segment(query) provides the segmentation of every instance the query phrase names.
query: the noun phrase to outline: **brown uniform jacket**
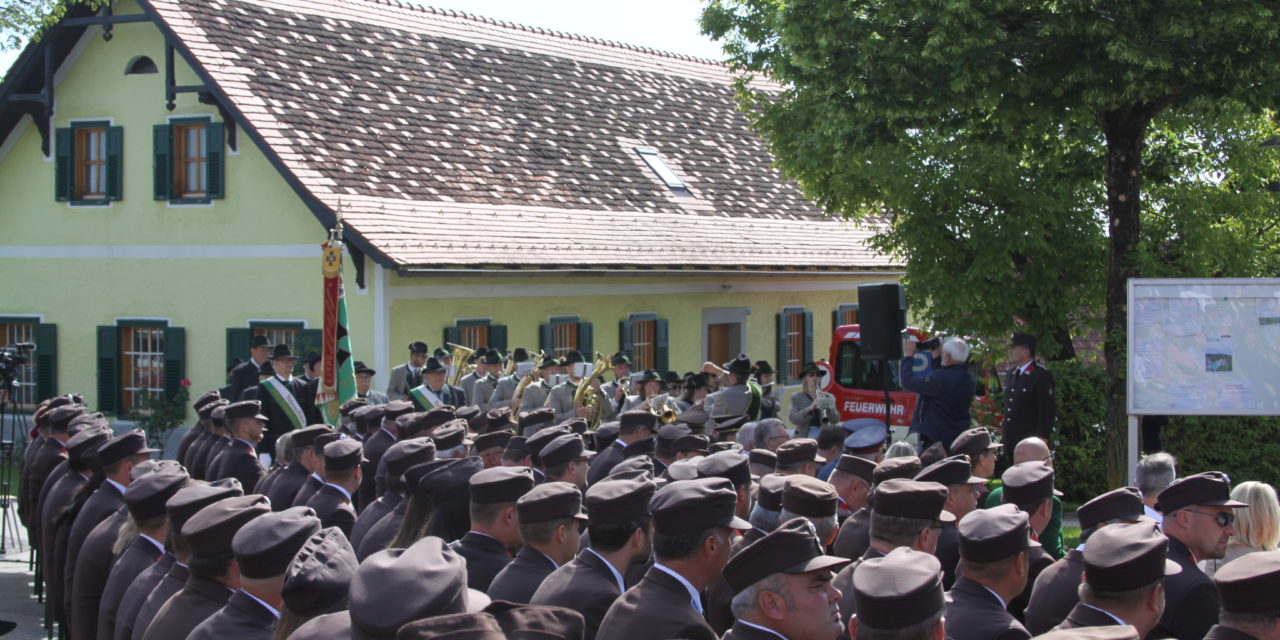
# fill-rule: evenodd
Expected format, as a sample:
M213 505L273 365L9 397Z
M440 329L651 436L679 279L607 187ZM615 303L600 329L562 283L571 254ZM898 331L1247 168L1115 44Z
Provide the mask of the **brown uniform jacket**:
M357 517L350 536L350 541L352 548L358 550L364 538L382 518L393 511L405 499L401 494L394 492L387 492L362 510Z
M538 550L526 544L514 557L494 578L487 592L491 599L523 604L528 604L544 579L558 568L551 560Z
M189 569L179 562L175 561L170 568L146 597L133 622L133 629L128 640L141 640L152 622L169 599L182 590L189 577Z
M1010 601L1008 608L1009 612L1020 621L1025 621L1025 611L1029 602L1034 585L1040 574L1056 561L1040 546L1028 548L1029 573L1026 587L1019 595Z
M1219 596L1213 581L1198 568L1187 547L1178 539L1170 536L1167 558L1181 566L1181 573L1165 577L1163 582L1166 598L1166 606L1153 637L1175 637L1181 640L1201 640L1217 622L1220 603Z
M1029 631L1037 635L1046 633L1054 627L1063 622L1079 601L1078 590L1084 569L1083 554L1077 549L1073 549L1065 556L1044 570L1035 581L1029 602L1025 612L1025 625Z
M1001 604L998 598L982 585L964 577L960 577L946 597L944 617L946 637L950 640L1027 640L1032 636Z
M123 598L138 575L164 557L164 547L159 547L139 534L119 557L111 568L103 590L98 615L97 636L98 640L112 640L115 634L118 611Z
M1117 622L1108 614L1078 602L1056 628L1061 629L1073 629L1086 627L1107 626L1117 626Z
M739 622L735 622L731 629L723 636L722 640L778 640L778 635L752 627L746 625Z
M1210 630L1203 640L1259 640L1255 637L1241 631L1221 626L1215 625Z
M184 587L167 601L147 627L142 637L146 640L174 640L187 638L198 625L222 608L233 593L231 589L216 581L194 575L190 575Z
M99 524L113 515L123 506L123 492L110 483L103 481L84 503L70 526L67 538L63 577L64 583L64 594L70 596L74 575L75 566L80 551L89 535ZM109 560L105 567L109 569ZM105 570L103 579L105 582Z
M616 440L593 458L589 464L587 480L589 484L593 484L605 477L619 463L625 459L625 443Z
M237 590L223 607L196 627L187 638L191 640L271 640L278 619L276 615L243 591Z
M655 566L649 569L644 578L615 601L604 618L599 629L598 637L613 640L652 640L658 638L679 638L685 640L717 640L716 634L694 607L687 589L676 579Z
M299 490L310 476L310 472L300 463L295 461L286 466L275 474L270 484L263 490L259 491L269 498L273 511L281 511L291 507Z
M841 526L832 547L833 555L849 559L857 559L862 557L870 546L870 511L866 508L862 508L847 518Z
M883 557L884 554L873 548L868 548L862 557L841 569L834 578L832 584L842 593L839 603L840 615L842 624L840 638L848 638L847 629L849 620L856 611L856 605L852 583L854 572L860 564L869 559Z
M127 519L127 510L122 508L97 525L86 538L78 553L73 568L73 580L68 601L68 620L72 637L76 640L94 640L97 636L99 611L105 588L114 559L112 549L120 528ZM75 551L75 547L69 547L69 551Z
M387 431L381 428L376 428L363 444L362 480L356 495L356 503L359 510L372 503L378 497L376 493L376 474L381 458L390 447L396 442L396 438Z
M165 553L159 560L142 571L128 587L126 592L122 598L116 613L116 623L113 636L116 640L130 640L138 614L148 597L155 589L174 564L175 558L172 553Z
M43 552L40 557L46 589L46 609L53 618L62 624L66 621L64 615L66 594L64 577L66 572L67 544L72 523L61 516L66 506L75 494L89 481L79 472L68 469L54 483L41 504L41 531Z
M310 500L323 484L323 481L314 475L309 475L294 496L291 505L292 507L303 506Z
M604 617L613 603L622 593L611 569L604 560L592 552L584 549L580 551L575 559L557 569L544 579L531 599L529 604L566 607L581 612L585 621L584 640L594 640Z
M255 449L246 441L234 439L220 459L221 464L217 475L218 479L229 478L234 478L239 481L245 494L254 493L258 483L266 474Z
M219 436L210 431L204 431L197 435L196 439L188 449L185 455L180 461L187 469L192 478L201 480L205 479L208 448L215 442L219 440Z
M511 560L511 556L503 544L493 537L473 532L469 532L460 539L450 544L451 548L467 560L468 587L477 590L487 592L495 577Z
M334 485L324 484L305 505L314 510L323 527L338 527L344 535L350 537L356 518L356 514L348 497Z
M371 526L368 532L364 534L356 551L358 560L362 561L371 555L385 548L394 539L402 524L407 510L408 499L402 499L391 511Z

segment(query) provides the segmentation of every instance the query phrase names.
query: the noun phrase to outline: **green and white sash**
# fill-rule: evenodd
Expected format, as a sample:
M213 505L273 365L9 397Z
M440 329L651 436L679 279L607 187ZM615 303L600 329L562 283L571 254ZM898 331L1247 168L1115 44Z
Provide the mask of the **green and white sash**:
M411 395L418 401L421 406L428 410L443 406L448 403L444 401L424 383L421 385L410 390Z
M285 410L284 412L292 424L294 429L300 429L306 426L306 419L304 411L292 393L279 378L274 376L261 383L279 407Z
M763 391L759 384L754 380L749 380L747 384L750 395L750 399L746 413L747 418L752 421L758 420L760 412Z

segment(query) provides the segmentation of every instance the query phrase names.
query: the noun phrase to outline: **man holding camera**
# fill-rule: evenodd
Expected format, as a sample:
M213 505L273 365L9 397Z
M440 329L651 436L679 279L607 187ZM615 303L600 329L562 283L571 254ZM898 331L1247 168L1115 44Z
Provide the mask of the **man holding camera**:
M910 429L920 435L920 451L940 441L946 447L971 425L970 408L976 389L976 381L967 364L970 348L962 339L951 337L944 340L935 338L919 345L912 339L904 339L900 375L902 388L917 393L918 397Z

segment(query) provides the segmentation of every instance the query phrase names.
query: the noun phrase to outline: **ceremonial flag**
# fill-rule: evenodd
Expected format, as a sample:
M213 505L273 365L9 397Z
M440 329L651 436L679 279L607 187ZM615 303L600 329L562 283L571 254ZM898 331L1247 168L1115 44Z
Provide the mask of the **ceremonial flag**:
M330 239L322 246L323 256L322 266L324 299L322 355L323 372L316 400L317 407L321 408L328 423L335 426L339 424L339 406L356 396L355 376L349 335L347 329L347 315L342 277L343 250L340 240L341 228L340 223L331 233Z

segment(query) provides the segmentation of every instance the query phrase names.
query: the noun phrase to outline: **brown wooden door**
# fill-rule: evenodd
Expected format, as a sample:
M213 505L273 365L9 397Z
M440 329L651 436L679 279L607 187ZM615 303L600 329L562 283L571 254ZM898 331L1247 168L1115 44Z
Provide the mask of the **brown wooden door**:
M731 351L731 335L735 325L731 323L707 324L707 353L708 361L718 364L726 363L732 358Z

